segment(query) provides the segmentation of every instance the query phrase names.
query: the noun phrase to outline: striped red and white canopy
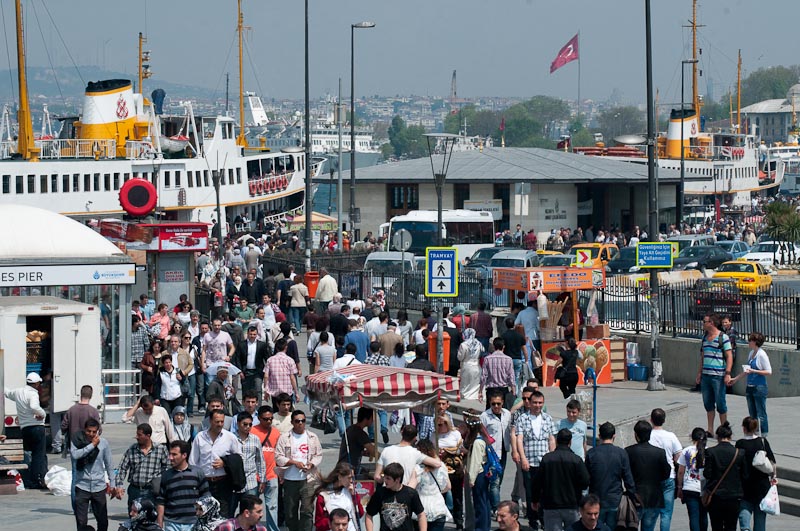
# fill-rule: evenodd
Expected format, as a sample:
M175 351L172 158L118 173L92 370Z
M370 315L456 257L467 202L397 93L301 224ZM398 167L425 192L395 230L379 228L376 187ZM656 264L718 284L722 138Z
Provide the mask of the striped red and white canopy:
M392 367L365 365L354 365L334 371L327 371L306 376L307 389L310 394L340 401L347 408L357 407L363 405L384 409L393 408L418 407L441 397L454 401L459 401L459 379L437 373L413 369L401 369Z

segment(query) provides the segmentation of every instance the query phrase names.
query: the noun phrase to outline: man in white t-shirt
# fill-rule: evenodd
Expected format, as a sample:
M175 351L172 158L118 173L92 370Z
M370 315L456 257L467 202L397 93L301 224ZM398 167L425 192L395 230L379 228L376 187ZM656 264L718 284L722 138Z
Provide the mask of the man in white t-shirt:
M212 322L212 331L204 335L202 339L202 359L203 365L207 367L213 363L222 362L230 362L235 352L235 348L231 336L226 332L222 330L222 320L216 317ZM205 376L206 385L210 384L215 375L206 371Z
M651 420L653 427L650 439L650 444L664 450L666 459L670 466L670 477L662 482L662 487L664 494L664 506L660 511L660 527L661 531L669 531L672 517L674 503L676 470L675 464L680 455L683 447L673 432L662 429L666 419L666 415L664 409L658 408L651 411Z
M291 415L292 430L282 434L275 449L276 465L284 468L283 496L284 510L286 525L290 530L299 529L304 530L311 529L312 519L314 510L313 499L315 482L309 480L316 476L316 468L322 463L322 449L319 439L316 434L306 429L306 417L304 412L300 410L294 410Z
M415 476L415 472L417 465L424 464L434 468L439 468L442 464L439 459L427 456L423 454L413 446L417 436L417 428L413 425L406 425L402 428L401 435L402 440L399 444L390 446L383 450L377 463L374 478L376 482L383 483L383 470L388 464L397 463L403 467L404 472L403 485L408 485L410 480Z

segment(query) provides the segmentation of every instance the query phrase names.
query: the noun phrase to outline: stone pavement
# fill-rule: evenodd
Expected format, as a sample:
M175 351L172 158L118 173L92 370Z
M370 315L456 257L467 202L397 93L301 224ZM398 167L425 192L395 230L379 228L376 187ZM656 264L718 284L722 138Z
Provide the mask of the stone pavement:
M662 392L646 392L644 383L632 382L620 382L599 388L597 403L598 423L649 415L650 410L655 407L671 408L686 403L688 427L705 426L705 417L699 393L691 393L685 389L672 387ZM43 529L73 529L74 523L69 498L53 496L47 492L31 491L12 496L0 497L0 516L3 530L30 530L32 526ZM768 409L771 421L770 441L778 459L778 467L785 466L800 470L800 447L796 441L798 431L796 427L800 417L800 398L768 399ZM114 461L116 465L128 445L134 443L134 425L106 425L103 434L109 441L114 451ZM738 426L747 412L744 397L728 396L729 414L736 437L742 432ZM331 468L337 457L340 440L337 434L321 436L324 452L323 473ZM565 402L557 388L547 388L545 392L548 412L557 418L563 417ZM800 527L800 521L794 517L782 515L768 518L768 528L772 531L793 531ZM109 501L110 529L114 531L125 516L124 501L113 500ZM686 508L677 500L674 509L672 529L679 530L689 529ZM509 499L513 480L514 465L509 459L509 468L501 491L504 499ZM49 465L70 466L59 456L49 456ZM683 443L687 443L688 433L676 433ZM391 443L398 442L399 435L391 433ZM480 406L478 402L461 405ZM193 422L198 423L199 419L195 417Z

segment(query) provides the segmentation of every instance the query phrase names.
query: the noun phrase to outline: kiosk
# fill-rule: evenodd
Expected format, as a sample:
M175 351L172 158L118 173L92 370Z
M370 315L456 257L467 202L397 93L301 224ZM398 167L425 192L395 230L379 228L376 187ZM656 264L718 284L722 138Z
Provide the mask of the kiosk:
M610 340L607 333L591 334L586 335L601 335L597 338L581 337L578 298L578 291L602 289L605 287L605 273L602 268L552 267L539 268L493 268L493 286L496 290L509 289L509 300L515 300L514 293L519 292L527 293L540 291L548 295L556 295L557 299L573 302L564 305L572 314L566 319L573 324L571 336L576 340L581 357L578 362L579 385L584 385L584 370L592 366L596 372L596 384L612 384L611 355ZM554 370L560 359L560 352L566 347L563 327L556 324L560 315L546 320L540 319L541 352L543 357L542 376L543 380L542 385L549 386L555 385ZM552 310L559 311L561 305L551 299L548 306ZM601 326L591 329L603 331L607 327Z

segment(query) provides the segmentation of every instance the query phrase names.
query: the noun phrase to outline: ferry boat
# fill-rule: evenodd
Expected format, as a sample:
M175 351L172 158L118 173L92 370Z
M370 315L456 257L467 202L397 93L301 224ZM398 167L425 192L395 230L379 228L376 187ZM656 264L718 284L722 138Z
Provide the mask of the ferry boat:
M0 134L0 204L23 204L44 208L78 219L117 218L124 214L120 198L120 188L131 179L143 179L151 182L157 193L156 214L163 220L213 222L218 201L223 219L232 219L246 212L248 219L257 219L265 214L268 221L303 210L305 202L305 165L310 163L312 176L320 171L323 159L307 161L302 147L287 147L278 152L248 148L241 134L237 139L235 119L225 116L195 117L191 102L180 102L184 115L164 116L153 102L133 90L131 80L117 79L89 82L85 91L82 116L76 120L65 120L57 138L34 138L28 104L24 49L18 49L19 95L18 135L16 140ZM17 0L17 31L22 32L22 10ZM219 198L217 202L215 183L218 179Z

